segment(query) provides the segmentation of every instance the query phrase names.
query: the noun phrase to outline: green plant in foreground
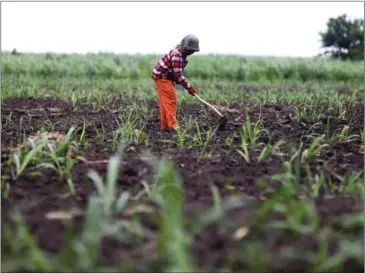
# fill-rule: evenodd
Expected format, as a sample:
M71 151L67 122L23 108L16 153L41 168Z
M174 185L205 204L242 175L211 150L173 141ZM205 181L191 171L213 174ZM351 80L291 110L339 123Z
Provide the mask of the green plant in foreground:
M16 224L17 234L13 234L11 229L6 229L5 237L6 241L7 253L11 254L4 265L5 268L12 271L27 270L42 272L63 271L71 272L82 271L92 271L99 270L104 272L109 268L100 268L101 250L101 240L104 235L116 239L121 232L125 236L127 232L121 229L130 225L114 219L111 217L126 207L128 201L129 193L122 193L117 200L116 196L116 182L117 178L124 146L121 144L117 154L111 157L108 164L107 183L105 187L99 175L92 170L88 173L96 187L98 195L90 196L88 202L84 219L84 225L80 235L76 234L67 219L65 220L66 228L66 232L65 245L59 254L49 259L48 255L39 248L34 237L29 231L25 223L18 216L15 220ZM137 233L129 227L128 231ZM72 212L68 213L72 218Z
M75 238L71 230L68 230L68 244L62 253L62 267L77 268L90 271L95 269L98 265L100 258L101 244L101 240L104 235L108 235L115 237L120 231L120 225L111 218L117 213L121 212L126 206L129 199L129 192L122 192L118 198L116 187L120 166L123 155L125 144L122 142L118 149L118 152L110 158L108 165L106 185L103 183L102 179L98 173L91 169L87 175L93 181L97 191L97 195L90 196L88 200L88 204L85 217L85 224L80 238ZM113 230L111 226L115 227Z
M182 207L184 199L182 184L179 177L172 164L163 159L161 163L157 177L157 181L163 180L164 186L161 192L163 200L162 204L163 218L160 243L164 252L168 255L171 265L171 270L177 272L192 272L193 268L191 267L191 263L189 259L188 243L184 230Z
M98 196L91 196L88 198L88 202L84 219L84 225L80 235L76 235L71 227L70 222L66 222L66 243L60 254L59 259L55 260L55 268L62 268L67 271L93 271L98 270L105 272L110 270L115 271L115 268L100 268L101 252L101 243L104 236L118 240L118 234L128 235L126 231L122 230L123 223L120 221L113 220L111 216L115 213L120 211L126 206L128 199L128 194L122 193L118 200L113 200L113 194ZM109 185L114 183L112 179L107 182L108 183L106 191L107 191L113 187ZM114 173L115 163L116 162L109 164L111 172ZM95 185L99 185L99 183L94 181Z
M213 198L213 206L206 211L200 212L197 217L193 222L190 232L191 235L194 236L199 234L208 226L215 223L222 223L225 215L228 211L233 210L238 208L242 209L243 208L249 208L249 206L253 205L253 202L242 195L234 196L233 195L224 199L221 198L218 188L214 185L209 185L212 192Z
M252 242L254 243L249 243L245 245L244 249L246 254L244 259L246 262L251 273L252 272L268 272L269 266L270 257L268 249L262 244L258 242Z
M165 158L162 158L158 164L155 161L153 156L148 155L143 159L154 167L157 172L155 178L155 184L152 198L162 207L162 220L160 230L159 249L160 255L168 257L170 268L165 271L182 272L193 272L194 268L190 260L189 253L189 248L190 242L184 229L183 213L184 191L180 177L173 164Z
M112 216L114 212L120 211L124 206L129 197L129 193L122 193L117 199L117 192L116 190L119 171L124 152L125 144L123 141L122 144L119 146L118 153L109 159L107 174L107 182L105 186L100 176L97 172L93 170L89 170L87 175L93 181L99 195L99 199L103 206L103 211L105 216L108 217Z
M286 229L298 235L315 234L320 231L319 220L317 213L315 205L308 199L298 201L294 199L287 199L282 202L278 202L274 205L273 210L284 214L286 218L285 220L277 220L270 222L268 226L272 228L281 229Z
M301 187L294 187L295 176L290 167L288 162L286 167L283 174L272 176L270 179L282 181L280 186L274 189L268 197L259 206L257 211L255 223L257 228L261 230L274 230L278 233L287 234L287 232L299 238L305 236L312 238L318 245L318 249L307 249L297 248L281 249L274 255L283 262L298 261L305 262L312 272L342 272L346 260L352 259L357 261L356 267L363 263L363 237L360 242L354 232L349 230L353 228L352 223L357 226L358 230L362 235L363 225L363 214L356 215L349 215L345 225L342 219L337 219L336 222L343 226L341 231L335 231L332 226L331 222L321 223L313 197L317 196L318 189L312 189L311 197L302 195L300 199L296 198ZM323 172L320 172L319 176L313 180L312 186L319 182L318 188L324 183ZM275 220L267 221L267 217L272 212L279 213L282 217L275 217ZM331 255L329 250L334 241L338 242L336 249ZM349 247L352 242L354 244L354 248L350 250ZM307 175L309 175L309 169L307 168Z
M22 216L16 211L12 216L16 224L16 229L12 228L8 225L4 225L4 233L2 236L2 245L3 249L2 251L5 258L2 262L2 269L6 272L28 271L41 272L52 272L52 264L43 251L39 247L37 241L31 233ZM10 253L12 255L8 258L6 253Z

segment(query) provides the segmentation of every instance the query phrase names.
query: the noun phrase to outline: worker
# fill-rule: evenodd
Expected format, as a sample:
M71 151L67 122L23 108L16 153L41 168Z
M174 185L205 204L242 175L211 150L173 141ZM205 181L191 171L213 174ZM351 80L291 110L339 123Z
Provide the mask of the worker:
M161 129L164 131L176 131L178 128L177 117L176 119L177 111L177 98L175 88L175 84L181 85L185 89L187 90L190 95L195 96L197 93L196 89L189 83L182 73L188 62L187 58L188 56L200 51L199 44L199 40L196 36L189 34L184 37L179 45L172 49L159 60L153 70L151 78L153 79L158 93L159 99L161 123Z

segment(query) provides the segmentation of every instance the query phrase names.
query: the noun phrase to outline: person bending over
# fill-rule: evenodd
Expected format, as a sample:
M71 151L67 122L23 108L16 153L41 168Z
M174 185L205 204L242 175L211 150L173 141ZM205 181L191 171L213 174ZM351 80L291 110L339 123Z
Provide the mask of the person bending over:
M183 71L188 63L187 57L195 53L200 51L199 44L199 40L196 36L189 34L184 37L181 41L181 43L167 53L158 61L153 70L151 78L153 79L158 93L160 106L161 128L164 131L176 131L178 127L176 115L177 115L177 98L175 88L175 84L181 85L185 89L193 96L198 93L196 90L183 75Z

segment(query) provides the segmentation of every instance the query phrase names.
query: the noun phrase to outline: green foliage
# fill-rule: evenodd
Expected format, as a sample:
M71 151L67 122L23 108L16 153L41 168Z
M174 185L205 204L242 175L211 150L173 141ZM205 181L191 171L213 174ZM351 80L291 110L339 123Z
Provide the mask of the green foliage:
M327 31L320 33L322 41L323 47L329 48L329 51L334 58L339 58L345 60L363 60L364 56L363 52L364 48L364 27L363 29L364 20L362 19L349 20L345 14L334 18L330 18L327 24Z
M363 62L353 63L345 63L336 60L301 58L283 58L228 56L210 56L198 55L189 57L190 62L185 71L189 79L237 81L253 82L264 81L270 82L287 81L297 81L301 82L316 81L326 81L363 82L364 67ZM3 53L2 60L2 70L5 79L13 75L18 78L29 77L39 80L43 78L50 82L62 79L66 80L70 78L93 80L109 80L113 79L124 80L135 80L150 79L153 67L161 56L153 55L126 55L104 54L77 54L63 55L51 53L41 54L26 54L16 55L8 53Z

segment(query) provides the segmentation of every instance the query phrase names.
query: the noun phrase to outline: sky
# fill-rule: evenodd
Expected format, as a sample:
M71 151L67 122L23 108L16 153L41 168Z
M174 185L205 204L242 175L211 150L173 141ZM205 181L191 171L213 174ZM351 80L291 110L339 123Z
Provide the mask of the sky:
M1 51L9 51L15 48L21 52L41 52L78 53L101 52L155 54L165 53L181 41L186 34L194 34L199 38L201 51L197 54L237 54L249 56L268 56L309 57L314 56L321 52L321 48L319 32L325 30L328 19L345 13L351 18L364 18L364 2L20 2L2 2L1 7Z

